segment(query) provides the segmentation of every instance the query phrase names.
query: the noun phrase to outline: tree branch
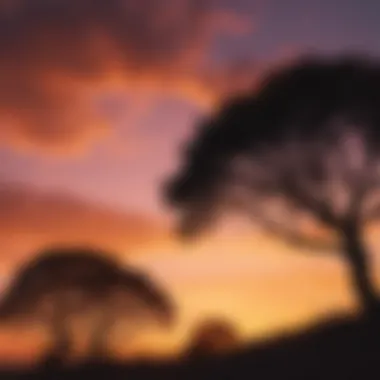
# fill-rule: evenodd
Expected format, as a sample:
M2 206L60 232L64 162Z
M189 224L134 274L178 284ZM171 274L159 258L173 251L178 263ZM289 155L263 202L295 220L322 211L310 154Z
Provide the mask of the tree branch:
M296 211L289 210L289 214L291 214L294 219L293 224L287 216L285 221L282 223L271 218L267 214L263 209L265 209L265 205L271 200L260 199L253 201L248 195L244 201L244 194L240 192L239 203L235 202L233 205L234 210L235 208L242 209L246 215L248 215L252 222L259 224L265 231L291 245L298 248L307 249L319 252L329 250L329 251L337 249L339 245L328 241L316 239L305 235L305 234L300 231L295 229L294 226L298 220Z
M299 180L295 178L289 173L284 173L283 177L280 179L279 188L284 191L284 195L293 200L297 204L303 208L308 210L315 215L317 219L326 224L330 226L336 226L338 222L338 218L334 214L331 209L326 202L319 200L312 196L308 195L308 192L299 185Z
M309 237L302 233L298 231L290 229L285 228L279 223L273 221L262 219L261 220L255 219L264 227L267 232L287 243L295 247L304 249L308 249L312 251L318 251L318 253L323 253L323 251L329 251L338 249L338 244L334 244L330 242Z

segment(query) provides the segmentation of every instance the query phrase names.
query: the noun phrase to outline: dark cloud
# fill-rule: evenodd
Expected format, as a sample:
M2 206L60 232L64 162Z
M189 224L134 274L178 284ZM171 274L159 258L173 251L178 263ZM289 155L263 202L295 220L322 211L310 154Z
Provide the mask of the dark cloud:
M94 106L94 99L108 86L133 87L136 83L149 86L171 88L188 96L209 99L215 96L214 90L204 85L202 71L207 60L208 49L215 36L221 33L245 33L248 26L245 18L225 9L219 9L212 0L49 0L22 0L4 1L0 5L0 49L1 53L0 68L0 141L21 143L25 145L38 144L48 147L63 147L97 138L107 130L106 121Z
M160 222L141 215L124 213L98 205L84 202L77 198L62 194L44 192L19 184L12 184L2 183L0 187L0 234L1 260L4 265L13 265L35 251L46 246L58 244L94 246L116 252L122 256L135 253L139 249L143 249L154 243L166 241L169 235L164 225Z

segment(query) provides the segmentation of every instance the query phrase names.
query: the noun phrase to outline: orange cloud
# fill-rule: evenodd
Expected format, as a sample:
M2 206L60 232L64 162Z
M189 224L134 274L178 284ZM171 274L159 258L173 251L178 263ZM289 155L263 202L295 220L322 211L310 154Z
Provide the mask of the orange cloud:
M116 254L124 255L133 254L138 250L153 244L159 243L168 239L169 233L164 224L141 215L129 214L124 214L108 208L84 202L68 195L46 193L20 185L1 184L0 189L0 248L2 265L6 267L15 265L36 250L50 244L75 244L96 246L115 251Z
M39 145L52 150L81 148L84 143L99 139L108 129L107 120L95 105L97 97L108 87L132 90L136 86L172 91L205 103L212 102L219 90L205 79L204 69L211 44L217 35L247 33L250 29L250 23L245 17L228 10L215 8L211 0L106 0L65 0L57 1L35 0L1 1L0 8L0 48L5 53L0 63L0 142L26 147Z

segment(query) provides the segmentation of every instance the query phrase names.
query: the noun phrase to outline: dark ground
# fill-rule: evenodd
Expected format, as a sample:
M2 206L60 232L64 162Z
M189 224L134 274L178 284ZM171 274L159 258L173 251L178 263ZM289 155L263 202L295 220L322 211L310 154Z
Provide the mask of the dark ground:
M380 380L380 319L353 318L329 320L311 327L299 333L272 339L265 343L253 344L237 353L211 358L186 360L179 362L148 364L89 364L62 370L42 369L27 372L15 371L6 371L0 372L0 380L17 379L52 379L56 380L97 378L98 379L125 379L148 380L152 379L189 380L208 379L212 380L259 379L290 379L325 380L358 379L362 380L371 379Z

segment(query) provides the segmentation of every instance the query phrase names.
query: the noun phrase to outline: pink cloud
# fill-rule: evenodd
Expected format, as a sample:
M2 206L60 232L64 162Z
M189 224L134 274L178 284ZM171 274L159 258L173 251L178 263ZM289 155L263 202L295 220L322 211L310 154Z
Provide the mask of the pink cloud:
M39 0L3 1L0 6L0 49L5 52L0 62L0 142L17 145L26 148L38 146L53 150L81 149L86 144L102 138L109 129L109 121L94 105L94 100L108 88L132 91L136 88L141 88L172 91L202 103L211 103L220 92L220 79L212 78L203 68L214 38L221 34L243 34L251 32L251 22L244 16L227 9L218 9L211 0L80 0L61 0L57 1Z

